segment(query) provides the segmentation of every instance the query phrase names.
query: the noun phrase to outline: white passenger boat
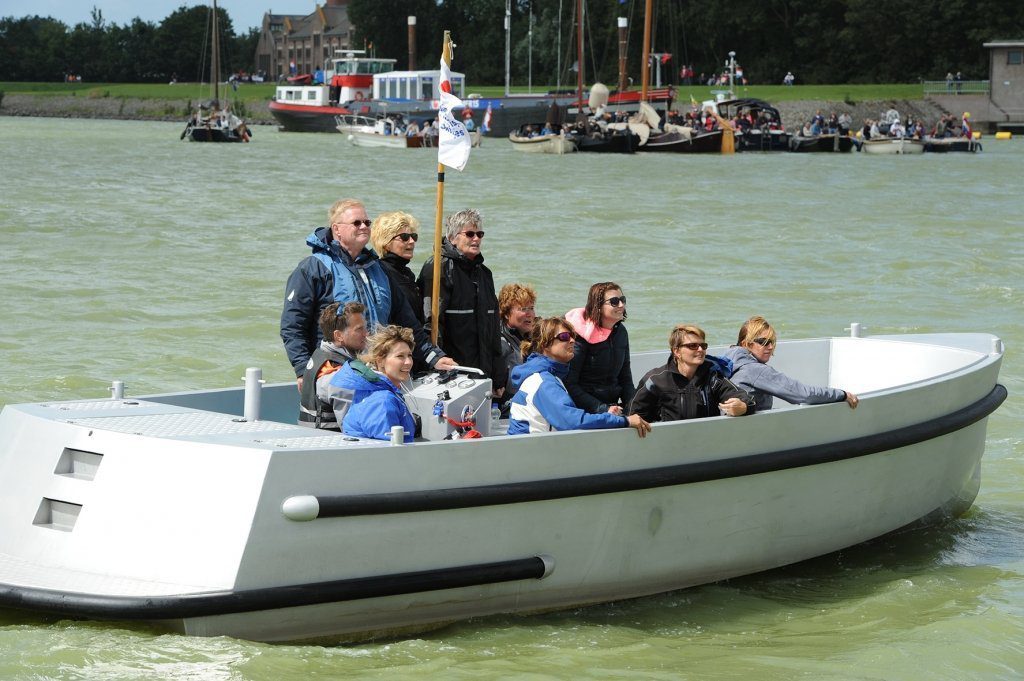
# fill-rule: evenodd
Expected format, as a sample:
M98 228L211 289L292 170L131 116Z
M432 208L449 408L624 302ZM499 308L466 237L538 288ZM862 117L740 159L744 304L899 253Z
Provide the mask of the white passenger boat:
M337 116L338 123L337 127L338 131L344 133L348 141L355 146L368 147L419 148L424 146L424 139L418 135L406 135L405 128L398 119L390 117L384 117L373 120L366 117L353 115Z
M924 152L925 148L925 143L921 140L909 138L874 138L863 141L859 150L870 154L893 155L899 155L920 154Z
M542 153L559 155L576 151L576 143L564 134L538 134L529 132L527 128L537 128L541 126L525 125L508 134L514 149L529 153Z
M997 380L1003 352L1001 340L988 334L932 334L782 341L772 365L803 381L849 388L862 398L856 411L844 404L785 406L752 416L658 423L643 441L630 429L498 436L487 416L477 422L482 439L444 440L453 426L433 412L437 403L456 421L475 411L487 414L488 383L463 374L439 384L436 375L407 395L429 439L407 445L361 439L295 426L297 394L293 382L259 389L257 371L250 370L246 388L139 397L7 405L0 416L0 606L56 613L62 616L153 622L187 634L267 640L349 639L401 633L494 613L542 611L652 594L761 571L836 551L920 521L959 514L970 506L978 490L987 419L1007 395ZM666 361L665 350L633 355L635 376Z

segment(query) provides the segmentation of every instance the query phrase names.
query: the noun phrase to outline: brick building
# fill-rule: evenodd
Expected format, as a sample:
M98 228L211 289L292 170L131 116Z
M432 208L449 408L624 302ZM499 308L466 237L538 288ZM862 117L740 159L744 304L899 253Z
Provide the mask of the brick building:
M288 15L268 13L264 15L261 33L255 56L256 69L265 73L267 78L276 80L289 74L289 66L294 61L297 73L302 74L312 73L339 49L352 49L353 27L348 18L347 0L326 0L323 5L317 4L310 15Z

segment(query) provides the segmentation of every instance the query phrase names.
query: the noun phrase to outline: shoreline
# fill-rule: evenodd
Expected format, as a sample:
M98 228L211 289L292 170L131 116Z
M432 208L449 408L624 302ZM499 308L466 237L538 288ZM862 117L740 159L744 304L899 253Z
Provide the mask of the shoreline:
M19 94L9 93L0 98L0 116L14 116L157 121L185 123L190 113L190 106L197 100L187 99L174 100L109 97L89 97ZM898 110L905 121L908 115L916 119L923 118L928 125L933 124L944 111L930 100L867 100L851 104L841 101L815 100L793 100L771 104L779 110L785 127L790 130L797 129L819 109L826 115L834 110L837 114L848 113L852 117L854 128L858 130L865 118L878 118L882 112L892 109ZM238 114L250 125L277 125L268 107L269 100L247 107ZM676 108L680 108L681 102L676 102Z

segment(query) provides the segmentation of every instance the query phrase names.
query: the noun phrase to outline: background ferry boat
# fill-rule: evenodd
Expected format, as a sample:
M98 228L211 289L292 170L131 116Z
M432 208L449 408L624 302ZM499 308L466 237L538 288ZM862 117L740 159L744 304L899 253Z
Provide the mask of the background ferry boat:
M420 119L436 117L439 100L440 70L395 71L395 59L367 57L356 51L347 51L325 64L323 84L286 83L278 86L269 108L282 130L296 132L337 132L335 117L352 114L374 117L386 114L399 114ZM452 84L454 92L472 112L476 126L480 127L488 110L491 111L488 136L504 137L524 124L543 119L551 104L565 105L575 100L571 94L549 95L514 95L496 98L483 98L473 94L465 95L465 74L452 72Z

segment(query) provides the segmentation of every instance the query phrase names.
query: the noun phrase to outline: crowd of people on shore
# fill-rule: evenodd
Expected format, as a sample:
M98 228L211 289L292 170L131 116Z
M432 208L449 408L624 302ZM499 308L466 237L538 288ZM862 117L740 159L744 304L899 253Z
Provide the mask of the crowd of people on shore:
M805 385L767 366L777 344L776 331L762 316L751 317L742 325L736 343L721 357L709 356L705 332L694 324L679 324L670 331L668 361L634 382L630 364L626 296L621 286L609 280L591 285L584 305L557 316L537 316L538 293L529 283L512 282L496 291L492 272L483 262L484 217L475 209L460 210L447 216L439 266L429 257L416 276L410 266L420 234L417 218L402 211L384 212L371 221L361 200L343 199L330 206L327 226L315 229L305 240L313 252L299 263L288 279L279 332L297 377L300 424L388 441L393 427L401 426L406 443L415 440L416 422L401 394L413 374L467 367L478 369L491 381L495 405L508 420L508 435L564 430L631 427L643 438L655 422L725 415L740 416L770 409L774 397L795 403L858 402L857 395L837 389ZM435 265L440 270L436 309L433 295ZM439 329L436 345L429 334L434 313Z

